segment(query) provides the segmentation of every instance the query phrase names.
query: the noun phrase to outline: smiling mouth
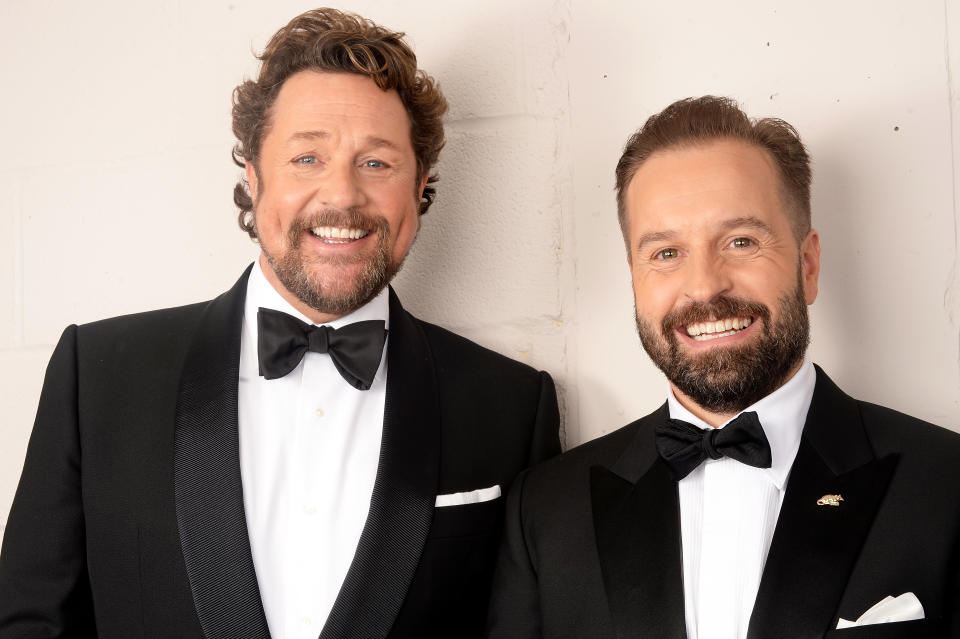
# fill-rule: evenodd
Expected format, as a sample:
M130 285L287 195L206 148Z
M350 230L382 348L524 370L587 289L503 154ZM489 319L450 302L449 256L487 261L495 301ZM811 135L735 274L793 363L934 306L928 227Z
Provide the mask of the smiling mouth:
M347 244L362 239L371 233L370 231L351 227L343 227L323 226L310 228L310 234L326 243L333 244Z
M732 317L723 319L689 324L685 328L687 334L696 341L706 341L736 334L749 326L753 322L753 318L749 317Z

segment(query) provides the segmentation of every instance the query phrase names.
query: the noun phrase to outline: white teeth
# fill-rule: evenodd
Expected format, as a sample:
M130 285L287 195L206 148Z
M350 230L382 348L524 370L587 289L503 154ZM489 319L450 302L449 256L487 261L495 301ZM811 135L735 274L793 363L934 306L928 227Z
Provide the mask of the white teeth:
M354 228L336 227L322 226L324 227L315 227L311 229L311 233L316 237L327 240L356 240L366 236L369 232Z
M735 333L750 325L753 321L748 317L735 317L720 320L695 323L689 324L686 328L687 334L699 341L730 335Z
M712 333L704 334L693 336L693 339L697 341L705 341L727 336L732 335L738 332L737 330L732 330L719 333Z

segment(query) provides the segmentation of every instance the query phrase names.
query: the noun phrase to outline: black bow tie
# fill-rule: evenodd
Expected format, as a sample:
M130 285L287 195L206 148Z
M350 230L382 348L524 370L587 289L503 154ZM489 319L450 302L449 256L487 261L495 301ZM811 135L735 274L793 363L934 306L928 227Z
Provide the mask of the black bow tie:
M291 372L301 361L306 351L329 354L336 369L350 385L360 390L369 390L380 364L387 333L384 320L361 321L335 329L328 326L314 326L282 312L261 307L257 313L259 374L267 379L281 378Z
M756 413L751 411L743 413L722 428L705 430L682 420L670 419L658 426L655 433L657 450L668 467L673 478L678 481L685 477L707 458L718 459L725 456L757 468L770 468L772 462L769 444Z

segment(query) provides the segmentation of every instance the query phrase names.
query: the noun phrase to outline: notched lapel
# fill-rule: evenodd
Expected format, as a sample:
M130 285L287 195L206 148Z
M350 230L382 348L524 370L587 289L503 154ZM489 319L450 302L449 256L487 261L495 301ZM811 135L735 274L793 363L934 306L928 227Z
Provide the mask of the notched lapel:
M390 328L388 346L388 378L380 459L369 512L352 564L322 632L321 639L377 639L387 635L403 602L421 556L432 521L439 477L439 400L432 357L424 334L412 317L403 310L391 288L390 295Z
M667 468L656 455L652 429L647 420L664 418L665 406L642 422L632 442L611 469L598 466L591 468L591 498L597 546L607 599L618 638L655 637L659 639L686 639L685 625L679 507L677 484L670 478Z
M239 375L240 341L248 269L231 290L210 302L202 317L185 362L179 389L174 448L175 500L182 549L195 605L206 639L267 639L269 635L253 564L245 517L240 467L237 398Z
M764 639L769 637L818 638L835 627L838 608L852 570L884 496L898 460L894 455L876 459L862 426L856 402L841 392L818 368L816 388L797 456L792 469L749 626L748 639ZM818 505L817 501L827 495L841 495L843 499L838 506Z

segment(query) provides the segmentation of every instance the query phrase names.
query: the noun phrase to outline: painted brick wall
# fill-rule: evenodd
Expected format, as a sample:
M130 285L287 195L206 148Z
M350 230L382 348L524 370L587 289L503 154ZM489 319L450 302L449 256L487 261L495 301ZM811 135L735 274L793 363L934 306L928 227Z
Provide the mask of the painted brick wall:
M612 170L626 137L649 115L678 97L714 93L737 97L752 115L779 115L798 126L814 157L814 223L821 230L824 254L821 296L813 310L813 357L849 392L960 429L960 272L958 268L958 194L960 15L947 1L742 2L735 12L709 0L675 3L526 0L361 2L346 7L408 34L424 67L437 77L451 102L438 196L396 286L410 310L510 356L550 371L560 384L568 445L584 442L644 414L663 401L666 385L644 355L634 334L629 279L615 217ZM0 316L0 526L12 500L48 356L66 324L206 299L228 287L258 252L237 228L230 192L239 173L230 161L230 91L256 68L252 55L279 26L311 4L291 0L223 2L6 0L0 6L0 119L4 152L0 157Z

